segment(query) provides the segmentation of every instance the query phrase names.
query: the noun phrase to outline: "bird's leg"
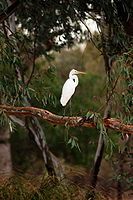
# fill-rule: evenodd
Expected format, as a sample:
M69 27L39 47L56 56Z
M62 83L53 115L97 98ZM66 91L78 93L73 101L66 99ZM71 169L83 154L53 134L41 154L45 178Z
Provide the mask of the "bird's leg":
M71 100L70 98L69 104L70 112L70 116L72 116L72 105L71 107L72 103L71 105Z
M64 118L65 115L66 107L64 107L63 116Z

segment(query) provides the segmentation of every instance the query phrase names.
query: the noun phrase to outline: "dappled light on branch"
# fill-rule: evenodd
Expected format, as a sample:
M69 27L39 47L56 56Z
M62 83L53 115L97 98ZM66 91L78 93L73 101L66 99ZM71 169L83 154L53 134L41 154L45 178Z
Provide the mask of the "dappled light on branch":
M20 117L23 116L25 117L30 116L35 116L47 121L50 123L57 125L62 125L67 126L76 127L80 126L90 128L96 127L96 125L92 120L85 117L77 116L71 116L73 117L65 116L60 116L52 113L47 110L42 109L33 107L15 107L11 106L1 105L0 108L1 111L5 113L9 116L13 116L12 115ZM104 126L107 128L114 129L112 130L123 132L121 133L133 134L133 125L127 124L129 125L122 123L122 121L121 120L113 118L105 118L107 119L103 119Z

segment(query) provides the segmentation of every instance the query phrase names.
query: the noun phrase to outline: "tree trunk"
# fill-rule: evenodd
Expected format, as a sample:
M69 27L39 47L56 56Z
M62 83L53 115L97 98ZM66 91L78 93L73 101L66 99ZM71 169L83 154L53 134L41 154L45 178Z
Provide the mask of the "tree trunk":
M95 189L97 183L98 175L100 168L103 156L104 150L104 139L102 134L100 134L97 148L94 161L94 165L91 171L90 178L90 184L93 189ZM91 194L89 190L86 195L86 199L92 200L95 199L95 192L96 191L92 190ZM108 118L110 114L110 104L108 104L105 110L104 114L104 118Z
M0 127L0 177L6 178L4 177L10 177L12 174L12 167L11 152L10 141L9 143L10 137L10 131L8 127ZM7 25L11 23L12 25L12 21L16 20L15 19L15 17L14 13L9 17L9 21L5 23L7 23ZM8 36L12 33L8 30L6 30L7 37ZM11 1L7 0L7 2L9 6L11 5ZM14 28L13 26L12 29Z
M107 26L106 22L104 18L104 15L101 14L102 18L101 16L101 36L102 48L104 61L107 78L109 82L108 84L110 84L110 74L111 68L109 61L109 56L107 50L108 39L109 39L111 33L110 28L110 26ZM102 134L100 134L97 148L95 156L93 170L92 168L91 174L90 183L93 189L95 189L97 182L98 175L100 168L103 156L104 150L104 139ZM108 89L109 85L108 85L106 93L106 107L104 113L104 118L109 118L110 116L110 102L109 91ZM91 196L89 191L86 196L86 198L91 200L95 199L95 193L93 190Z
M117 174L119 178L118 177L117 184L117 200L122 200L122 192L123 194L122 187L122 181L123 171L123 167L124 153L121 153L121 151L118 155L118 167L117 171L118 169L118 174Z
M96 187L97 181L97 177L99 172L102 159L104 150L104 142L102 134L100 134L99 138L98 145L95 157L94 164L93 168L91 172L91 179L90 183L91 181L91 185L94 189Z
M59 160L51 153L47 144L44 132L37 118L35 117L28 117L26 121L26 127L33 136L36 143L40 150L41 150L43 157L46 169L47 169L49 175L52 176L54 175L55 176L60 179L62 179L64 176L63 169L61 164ZM29 105L28 101L27 104L28 105ZM25 100L26 102L26 99Z
M4 177L2 178L8 177L12 175L12 166L11 153L10 142L9 144L10 133L8 128L5 128L1 127L0 130L0 178Z
M24 122L21 120L17 118L13 117L11 117L14 122L16 122L21 125L25 126L30 133L32 134L37 145L40 149L42 153L45 165L49 175L54 175L58 177L56 178L62 179L64 176L63 170L60 162L59 161L50 151L47 144L44 132L37 118L35 117L27 117L27 120ZM10 37L10 33L11 34L15 33L16 29L15 18L15 13L13 13L8 19L9 29L7 29L7 36ZM23 77L23 74L21 74L19 67L16 67L16 71L18 80L24 83L22 84L26 84L25 83L22 77ZM31 106L31 105L26 95L22 100L24 102L22 102L24 106ZM18 52L19 54L19 50L16 44L16 47L14 47L14 51ZM12 1L11 0L7 0L8 5L10 6L12 3ZM35 62L35 60L32 61ZM35 54L35 52L33 53ZM35 55L33 56L35 57ZM35 49L35 46L34 47Z
M100 168L101 164L104 151L104 139L102 134L100 134L99 138L98 145L95 156L93 170L92 168L91 175L91 185L94 189L96 186L97 182L97 178ZM110 117L110 105L109 102L105 110L104 114L104 118L106 118Z

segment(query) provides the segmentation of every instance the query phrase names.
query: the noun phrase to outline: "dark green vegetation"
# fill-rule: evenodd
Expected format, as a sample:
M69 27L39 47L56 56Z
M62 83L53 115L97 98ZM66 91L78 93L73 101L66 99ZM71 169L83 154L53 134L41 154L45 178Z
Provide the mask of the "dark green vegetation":
M84 200L85 198L85 187L81 187L67 180L58 181L56 178L52 177L46 178L47 177L35 178L31 178L29 175L27 178L18 175L14 177L10 178L8 182L3 182L3 186L0 186L0 199L3 200L8 199L15 200L19 199L26 200L50 200L48 199L55 200L60 200L58 199L68 200L72 199L77 200ZM105 197L97 191L95 200L105 200ZM91 190L90 188L90 192L91 194Z
M109 0L105 1L87 0L82 1L78 0L36 0L10 1L2 0L0 3L0 104L15 106L33 106L48 110L62 116L64 111L59 101L63 84L68 77L69 71L73 68L87 72L86 76L79 76L80 83L72 100L71 107L66 105L66 115L79 116L83 116L94 121L97 127L93 129L78 127L71 128L67 125L63 126L49 124L43 120L32 117L25 117L6 115L1 108L0 123L1 128L0 133L0 175L5 176L6 174L12 176L13 170L16 175L12 177L7 182L2 182L0 189L0 199L92 199L102 199L101 195L96 191L92 191L88 188L96 189L97 183L107 192L112 185L117 195L117 199L121 200L124 191L130 191L132 187L131 167L132 163L131 144L132 138L121 131L120 133L105 128L102 119L112 117L119 119L126 124L133 124L133 119L132 115L133 101L133 5L132 0ZM75 170L75 174L79 173L77 169L80 166L86 168L80 171L87 180L84 185L82 180L78 177L71 183L73 175L71 171L71 164ZM92 19L96 22L99 32L91 34L89 25L87 27L88 19ZM45 177L32 178L28 176L25 179L24 174L32 174L34 177L40 175ZM65 168L65 172L63 172L55 155L60 159L62 168ZM99 176L105 178L96 180L100 169ZM81 43L85 44L85 48L81 49ZM22 177L17 175L17 172L23 174ZM109 179L109 187L105 179ZM11 152L10 149L9 142L11 142ZM85 175L83 171L88 171ZM63 175L67 177L62 179Z

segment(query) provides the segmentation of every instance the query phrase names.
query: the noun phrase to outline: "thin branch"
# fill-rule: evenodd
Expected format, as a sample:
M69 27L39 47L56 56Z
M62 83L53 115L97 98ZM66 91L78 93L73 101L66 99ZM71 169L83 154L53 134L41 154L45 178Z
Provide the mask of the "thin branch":
M26 83L27 87L28 86L31 80L35 70L35 66L36 54L36 34L34 34L34 38L33 47L33 59L32 70L29 78Z
M5 20L16 11L17 8L20 3L19 0L17 0L12 4L10 5L12 6L10 6L0 14L0 23L1 23Z
M92 34L90 30L86 24L81 18L77 11L73 8L74 11L80 21L86 28L89 34L90 38L90 39L93 44L99 51L101 54L103 53L100 48L98 48L98 47L94 41L94 39L93 41L94 34L92 38Z
M8 39L7 32L5 25L5 22L3 20L2 25L3 29L5 37L7 38L5 39Z
M95 125L92 119L88 119L84 117L78 116L71 116L73 117L65 116L60 116L52 113L47 110L42 109L33 107L16 107L4 105L0 105L0 110L10 116L17 116L21 117L21 116L25 117L30 116L35 116L47 121L50 123L58 125L61 125L75 127L81 126L83 127L92 128L96 127L96 123ZM113 118L109 118L107 119L103 119L103 122L106 128L112 129L116 131L123 132L121 133L133 134L133 125L129 124L124 124L121 120Z

